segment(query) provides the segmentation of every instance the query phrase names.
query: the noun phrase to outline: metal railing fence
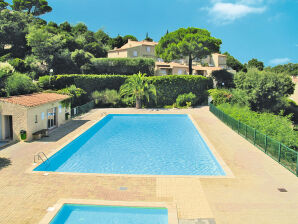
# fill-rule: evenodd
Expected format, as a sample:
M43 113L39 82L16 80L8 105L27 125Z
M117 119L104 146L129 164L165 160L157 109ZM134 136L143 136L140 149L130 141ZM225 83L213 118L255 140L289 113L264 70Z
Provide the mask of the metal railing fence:
M235 119L222 111L212 104L210 103L209 110L222 121L231 128L256 146L261 150L297 176L298 176L298 152L288 147L282 143L273 139L270 137L247 125L238 120Z
M90 110L94 108L94 101L91 101L83 105L72 108L71 109L71 117L75 117L81 115L81 114L89 112Z

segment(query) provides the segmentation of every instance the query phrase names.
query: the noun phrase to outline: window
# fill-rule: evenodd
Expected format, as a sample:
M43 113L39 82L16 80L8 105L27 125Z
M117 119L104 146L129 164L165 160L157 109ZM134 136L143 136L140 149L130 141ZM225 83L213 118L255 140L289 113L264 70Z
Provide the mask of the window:
M164 75L168 74L167 73L166 69L160 69L160 74Z
M183 73L182 69L179 69L178 71L178 75L184 74Z
M41 120L44 120L45 114L43 111L41 114Z
M59 113L63 112L62 111L62 105L59 105L58 110L59 108Z
M133 51L133 56L136 57L138 56L138 52L137 51Z
M151 48L149 47L145 48L147 49L147 52L151 52Z
M38 117L39 116L35 115L35 123L38 123Z

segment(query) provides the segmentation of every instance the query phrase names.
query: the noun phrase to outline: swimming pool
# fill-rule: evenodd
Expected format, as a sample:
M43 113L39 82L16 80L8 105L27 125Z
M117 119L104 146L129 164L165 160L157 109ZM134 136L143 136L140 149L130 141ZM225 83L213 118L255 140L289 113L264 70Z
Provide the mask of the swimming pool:
M84 173L119 174L169 175L193 175L224 176L225 173L211 152L209 148L192 122L188 115L184 114L109 114L104 118L48 159L50 161L43 163L34 169L34 171L46 171L61 172Z
M49 224L59 224L63 223L68 224L77 224L81 223L96 224L146 224L168 224L168 210L165 208L133 207L113 206L93 205L71 204L64 204L62 207Z

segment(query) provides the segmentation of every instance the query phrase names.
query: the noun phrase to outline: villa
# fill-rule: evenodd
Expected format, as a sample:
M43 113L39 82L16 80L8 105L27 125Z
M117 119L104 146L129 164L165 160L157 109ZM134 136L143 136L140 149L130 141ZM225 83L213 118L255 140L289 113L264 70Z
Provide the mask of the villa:
M123 45L121 48L116 48L108 52L108 58L135 58L139 57L152 58L156 60L155 65L155 75L159 76L176 74L180 75L184 75L189 74L188 60L186 59L177 60L168 63L163 61L162 59L156 57L155 52L155 47L158 43L144 40L142 41L133 41L129 39L127 44ZM193 61L193 74L196 75L211 76L212 72L224 69L234 74L235 70L230 69L227 65L227 58L225 54L214 53L204 59L200 61ZM202 66L206 64L208 66Z
M108 52L108 58L132 58L139 57L156 58L155 55L155 47L158 43L156 42L152 42L143 40L144 41L133 41L129 39L127 44L124 45L120 48L116 48Z
M53 93L36 93L34 94L22 95L3 98L0 98L0 140L11 140L16 141L21 140L21 132L26 131L26 140L32 140L34 133L38 132L42 130L51 130L57 127L66 122L66 118L65 114L69 111L69 108L61 106L63 101L69 98L69 95L64 95Z

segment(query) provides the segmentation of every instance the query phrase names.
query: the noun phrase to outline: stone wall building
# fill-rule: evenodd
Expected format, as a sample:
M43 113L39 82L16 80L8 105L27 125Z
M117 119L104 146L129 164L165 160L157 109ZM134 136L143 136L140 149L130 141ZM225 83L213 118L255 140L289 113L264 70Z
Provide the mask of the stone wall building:
M70 107L65 107L62 102L69 98L70 96L53 93L35 93L33 94L23 95L1 98L0 99L0 140L13 140L17 141L21 139L20 134L21 130L27 131L26 132L27 137L26 140L32 140L33 134L39 131L44 130L51 130L57 127L66 122L66 113L70 112Z

